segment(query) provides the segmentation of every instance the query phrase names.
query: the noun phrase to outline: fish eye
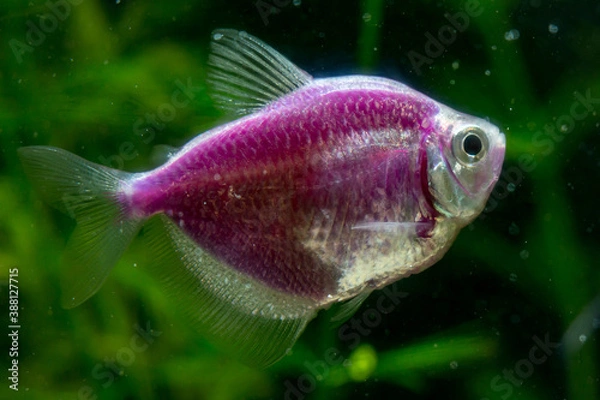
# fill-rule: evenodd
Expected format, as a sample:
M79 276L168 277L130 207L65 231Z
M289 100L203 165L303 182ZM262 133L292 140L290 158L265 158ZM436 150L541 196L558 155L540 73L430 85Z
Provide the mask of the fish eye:
M479 128L475 127L468 127L456 134L453 140L452 149L454 156L462 163L468 165L474 164L485 156L488 146L488 141L485 132Z
M473 156L477 156L482 149L483 145L480 138L477 136L472 134L468 134L463 140L463 149L468 155Z

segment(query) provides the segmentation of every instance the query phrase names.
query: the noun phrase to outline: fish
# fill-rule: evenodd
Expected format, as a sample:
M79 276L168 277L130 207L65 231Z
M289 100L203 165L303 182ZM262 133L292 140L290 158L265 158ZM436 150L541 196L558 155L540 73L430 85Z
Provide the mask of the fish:
M147 270L159 278L190 325L225 352L250 365L261 368L273 364L288 353L309 322L322 310L339 303L342 315L351 315L371 292L430 267L443 257L460 231L480 214L501 172L505 150L505 137L498 127L483 119L458 112L399 82L381 77L356 75L314 79L267 44L242 30L218 29L212 32L208 78L215 104L237 118L198 135L180 149L171 150L165 163L149 171L130 173L95 164L65 150L47 146L28 146L17 149L26 175L50 205L72 216L77 223L65 250L61 305L68 309L79 305L96 293L135 236L142 230L151 258Z

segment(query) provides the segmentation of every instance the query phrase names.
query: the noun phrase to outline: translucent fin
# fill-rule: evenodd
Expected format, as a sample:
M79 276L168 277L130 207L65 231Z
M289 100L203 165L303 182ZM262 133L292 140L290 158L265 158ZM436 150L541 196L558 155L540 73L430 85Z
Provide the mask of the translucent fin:
M354 315L359 308L372 292L372 290L368 290L361 293L355 297L347 301L341 305L331 319L331 322L335 323L334 327L335 326L339 326L353 315Z
M306 326L316 313L314 302L275 291L255 281L223 264L201 249L163 214L152 218L147 225L150 249L154 251L152 271L163 280L168 292L173 294L177 307L190 317L194 327L206 336L219 347L247 364L258 367L265 367L279 360L293 345Z
M365 230L381 232L398 233L404 233L417 235L420 230L428 229L433 226L431 222L365 222L357 224L352 227L353 230Z
M63 150L45 146L22 147L18 151L26 173L32 182L51 205L76 219L77 225L69 241L63 262L65 268L62 281L62 306L70 309L80 304L97 292L107 277L110 271L139 229L141 220L125 220L116 196L122 181L128 178L129 174L92 163Z
M157 145L153 147L151 155L151 160L154 166L159 166L165 163L178 152L179 152L180 148L175 147L167 145L161 144L162 145Z
M217 104L223 109L241 114L248 114L310 82L312 77L297 67L275 50L258 39L242 31L227 29L219 29L212 32L211 53L208 60L210 68L208 77L214 91L213 96Z
M600 320L600 295L598 295L589 303L588 303L571 323L561 339L561 344L564 345L564 352L569 356L575 356L582 348L584 346L585 340L581 341L583 335L584 338L594 337L594 330L598 330L600 326L598 323Z

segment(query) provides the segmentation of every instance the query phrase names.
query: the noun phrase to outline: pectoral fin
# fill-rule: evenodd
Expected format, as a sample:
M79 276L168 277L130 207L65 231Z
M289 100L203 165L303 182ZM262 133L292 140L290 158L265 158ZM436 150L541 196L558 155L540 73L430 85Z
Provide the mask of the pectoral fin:
M347 301L341 305L331 319L331 320L335 325L333 326L339 326L355 314L362 304L369 296L372 292L372 290L366 290L355 297Z
M433 229L434 223L433 221L412 222L376 222L365 222L356 224L351 228L354 230L364 230L376 232L383 232L393 234L403 234L414 237L424 237Z

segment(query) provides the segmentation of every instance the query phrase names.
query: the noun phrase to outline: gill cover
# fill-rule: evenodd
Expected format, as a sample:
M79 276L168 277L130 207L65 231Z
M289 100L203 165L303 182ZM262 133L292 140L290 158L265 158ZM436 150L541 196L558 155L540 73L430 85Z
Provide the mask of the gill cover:
M500 171L504 155L504 136L496 126L484 120L464 115L449 109L443 109L437 119L439 128L436 137L432 138L431 143L428 147L429 188L434 200L434 204L437 210L444 215L462 220L466 224L483 209Z

